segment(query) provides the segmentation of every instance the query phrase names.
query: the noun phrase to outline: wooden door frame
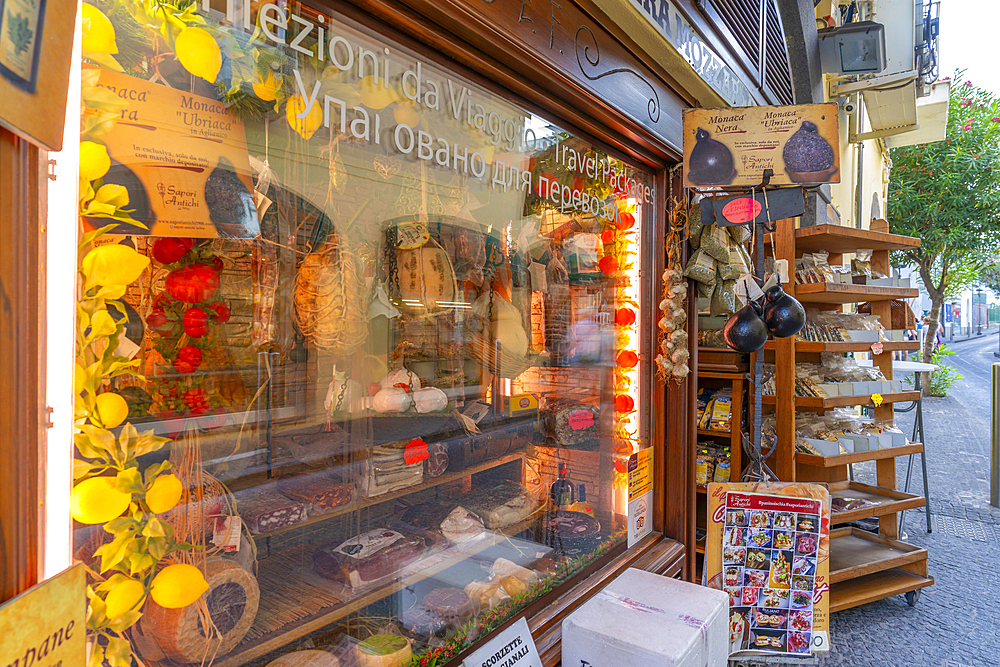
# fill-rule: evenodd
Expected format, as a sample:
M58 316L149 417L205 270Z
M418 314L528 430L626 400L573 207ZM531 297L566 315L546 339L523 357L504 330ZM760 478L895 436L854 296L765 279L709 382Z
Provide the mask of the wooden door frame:
M45 277L43 272L44 236L41 223L45 181L45 152L5 129L0 129L0 290L0 453L0 556L0 602L13 597L39 582L42 559L43 509L40 502L42 495L46 420L44 391L45 387Z

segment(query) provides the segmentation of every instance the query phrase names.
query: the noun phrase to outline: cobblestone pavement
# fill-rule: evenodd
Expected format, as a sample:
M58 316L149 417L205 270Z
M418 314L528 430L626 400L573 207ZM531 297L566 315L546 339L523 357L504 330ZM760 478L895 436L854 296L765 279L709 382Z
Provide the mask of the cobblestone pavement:
M998 345L996 334L952 345L957 354L948 361L965 375L945 399L924 398L923 407L934 532L927 534L923 510L906 512L904 527L909 542L929 550L929 571L936 584L923 590L915 607L910 607L901 595L832 615L831 640L834 651L817 663L826 667L882 667L911 666L948 667L995 667L1000 665L1000 523L1000 510L989 506L990 404L990 364L1000 361L992 356ZM874 464L856 465L855 479L874 484ZM923 492L919 457L914 457L910 491ZM897 422L909 436L913 422L913 413L899 415ZM897 460L899 488L905 483L907 459Z

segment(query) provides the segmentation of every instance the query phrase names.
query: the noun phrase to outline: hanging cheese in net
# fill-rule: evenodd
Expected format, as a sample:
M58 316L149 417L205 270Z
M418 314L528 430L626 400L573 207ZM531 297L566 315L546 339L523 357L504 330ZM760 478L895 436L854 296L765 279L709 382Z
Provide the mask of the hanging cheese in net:
M316 251L307 255L298 270L294 294L296 322L302 334L318 348L329 351L336 357L346 358L358 349L365 340L367 322L361 262L344 248L336 234L332 234Z
M396 249L396 270L398 283L399 310L415 315L430 314L445 310L453 310L456 301L457 285L451 259L445 251L432 240L416 249Z

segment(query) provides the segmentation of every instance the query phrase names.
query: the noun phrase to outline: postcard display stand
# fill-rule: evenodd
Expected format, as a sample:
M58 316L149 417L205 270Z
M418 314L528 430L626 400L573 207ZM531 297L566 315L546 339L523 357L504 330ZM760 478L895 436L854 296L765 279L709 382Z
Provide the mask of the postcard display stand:
M777 422L777 450L769 463L780 480L828 482L832 497L862 498L874 504L855 510L832 514L830 538L830 612L834 612L903 593L913 606L921 589L935 582L928 574L927 551L899 541L899 511L925 506L925 498L896 491L896 457L922 452L922 442L831 456L818 456L795 452L795 411L823 411L837 407L874 404L871 395L820 398L795 396L795 362L818 362L820 353L873 352L870 342L801 342L792 337L767 342L764 356L773 358L776 369L776 395L763 397L763 404L774 406ZM890 275L889 252L917 247L920 239L832 225L825 225L796 229L794 219L779 219L774 237L775 258L787 260L791 268L797 256L821 250L828 250L830 265L842 263L842 255L861 249L873 249L872 269ZM808 309L838 310L846 303L870 302L872 311L888 329L890 324L890 300L917 297L918 289L838 283L821 283L784 286ZM917 349L917 342L883 342L881 354L873 354L874 363L889 380L893 380L892 351ZM893 403L918 400L919 392L883 393L881 405L874 408L875 419L889 422L893 417ZM865 461L876 461L876 486L849 481L849 465ZM879 518L878 536L843 524L870 516Z

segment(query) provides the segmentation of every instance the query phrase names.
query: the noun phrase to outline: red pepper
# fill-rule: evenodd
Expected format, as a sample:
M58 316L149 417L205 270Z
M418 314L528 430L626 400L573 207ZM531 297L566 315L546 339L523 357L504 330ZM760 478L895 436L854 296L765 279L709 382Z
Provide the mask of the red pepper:
M230 319L231 313L230 309L224 302L217 302L206 305L206 308L211 312L210 316L212 320L220 323L224 323Z
M207 334L208 330L207 326L208 320L208 316L206 312L200 308L194 307L188 309L184 314L182 321L185 333L192 338L199 338Z
M163 264L170 264L178 261L182 258L190 251L194 244L193 239L185 238L170 238L159 238L154 242L152 250L153 257L159 262Z
M176 269L166 276L165 287L167 293L174 298L185 303L200 303L209 299L218 291L220 284L219 274L210 265L203 263L198 263Z
M163 308L154 307L146 318L146 325L153 330L159 330L166 327L168 320Z
M177 358L174 362L174 367L177 372L186 374L194 372L200 365L203 358L202 350L194 346L186 346L181 348L178 352Z

